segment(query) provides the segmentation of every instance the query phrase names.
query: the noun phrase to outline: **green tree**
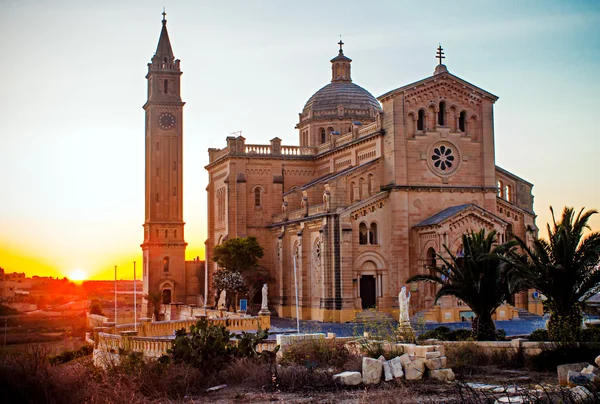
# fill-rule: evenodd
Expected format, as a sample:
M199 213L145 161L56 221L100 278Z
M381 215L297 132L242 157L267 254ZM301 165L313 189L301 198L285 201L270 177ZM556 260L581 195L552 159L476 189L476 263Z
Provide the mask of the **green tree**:
M431 268L434 273L417 275L410 278L406 282L426 281L442 285L436 295L436 302L442 297L448 295L457 297L467 304L475 314L472 326L474 334L478 340L496 340L495 326L492 317L496 310L509 296L509 283L501 256L516 243L512 242L501 245L495 245L497 240L497 231L492 231L486 234L485 228L478 232L472 231L463 235L462 240L464 257L455 256L450 251L447 246L443 246L450 259L438 254L444 265L440 267Z
M256 237L248 236L250 237L234 238L227 240L221 244L215 246L213 252L213 261L217 263L219 267L232 271L243 273L248 270L255 269L259 259L263 257L264 253L263 249L258 243Z
M159 321L159 315L160 307L162 300L162 296L160 292L149 292L148 294L144 295L144 298L149 302L152 307L153 312L155 321Z
M573 342L578 340L582 325L582 313L584 301L600 291L600 233L592 232L588 224L590 217L598 212L594 210L584 211L583 207L576 216L573 208L565 207L558 223L555 217L554 210L550 207L552 214L552 226L547 224L548 240L536 238L530 246L526 241L516 237L519 249L508 254L508 262L512 265L511 276L514 283L521 289L536 289L546 297L544 305L551 315L548 325L549 336L552 340L564 342ZM584 237L585 230L591 231Z

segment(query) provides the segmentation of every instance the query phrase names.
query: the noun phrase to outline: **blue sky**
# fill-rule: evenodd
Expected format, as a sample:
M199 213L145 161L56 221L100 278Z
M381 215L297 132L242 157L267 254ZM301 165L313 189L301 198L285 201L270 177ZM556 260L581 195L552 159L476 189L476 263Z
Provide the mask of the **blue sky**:
M441 41L450 72L500 97L495 107L496 161L502 167L534 183L535 207L541 229L549 219L548 205L600 208L600 191L596 158L600 145L598 125L600 50L600 6L598 2L504 1L405 2L401 1L170 1L1 1L0 8L4 62L0 64L3 90L0 94L0 190L0 266L13 270L63 276L78 268L95 277L110 276L114 264L123 268L123 277L130 276L133 260L140 262L143 218L144 118L142 107L146 97L146 66L155 51L159 35L162 7L166 5L169 32L176 57L182 60L184 112L184 204L189 258L201 255L206 235L206 171L208 147L224 147L227 134L241 130L248 143L266 143L277 135L286 144L297 144L297 114L311 95L330 80L330 59L335 56L340 33L344 38L346 55L353 59L353 80L376 96L432 74L436 62L435 49ZM591 225L599 231L600 219L597 215Z

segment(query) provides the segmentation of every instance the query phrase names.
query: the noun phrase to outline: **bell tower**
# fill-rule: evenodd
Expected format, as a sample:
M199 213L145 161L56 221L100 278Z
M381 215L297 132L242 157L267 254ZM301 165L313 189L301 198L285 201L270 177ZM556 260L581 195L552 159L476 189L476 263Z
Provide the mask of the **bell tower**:
M145 209L143 252L143 292L151 298L159 295L163 304L186 301L185 251L187 244L184 239L183 205L182 144L182 110L185 103L180 98L180 81L182 73L180 69L180 61L174 57L166 26L166 14L163 10L162 27L156 52L148 65L148 72L146 76L148 87L147 101L143 107L145 111ZM143 299L142 315L146 317L152 316L151 302L147 299Z

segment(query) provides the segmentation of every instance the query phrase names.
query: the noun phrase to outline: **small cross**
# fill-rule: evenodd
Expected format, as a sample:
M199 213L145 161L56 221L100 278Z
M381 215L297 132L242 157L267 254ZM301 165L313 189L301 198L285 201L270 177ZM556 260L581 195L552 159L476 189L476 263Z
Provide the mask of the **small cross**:
M165 7L163 7L163 11L162 14L163 18L163 22L167 21L166 20L166 16Z
M343 53L342 45L343 47L344 43L342 41L341 36L340 34L340 42L339 40L338 44L340 47L340 48L339 52L342 53Z
M441 65L442 63L442 59L446 58L445 57L444 55L443 48L441 46L441 44L440 43L437 49L437 53L436 58L440 59L439 60L439 64Z

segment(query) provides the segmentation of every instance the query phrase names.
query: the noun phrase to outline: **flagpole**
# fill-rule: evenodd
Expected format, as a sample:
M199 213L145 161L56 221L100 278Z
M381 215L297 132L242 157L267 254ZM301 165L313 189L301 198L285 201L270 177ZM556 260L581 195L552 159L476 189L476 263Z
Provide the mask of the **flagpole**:
M114 307L115 327L117 324L117 267L115 264L114 271L115 269L114 288Z
M134 281L134 328L137 333L137 302L136 283L136 263L137 262L133 261Z

